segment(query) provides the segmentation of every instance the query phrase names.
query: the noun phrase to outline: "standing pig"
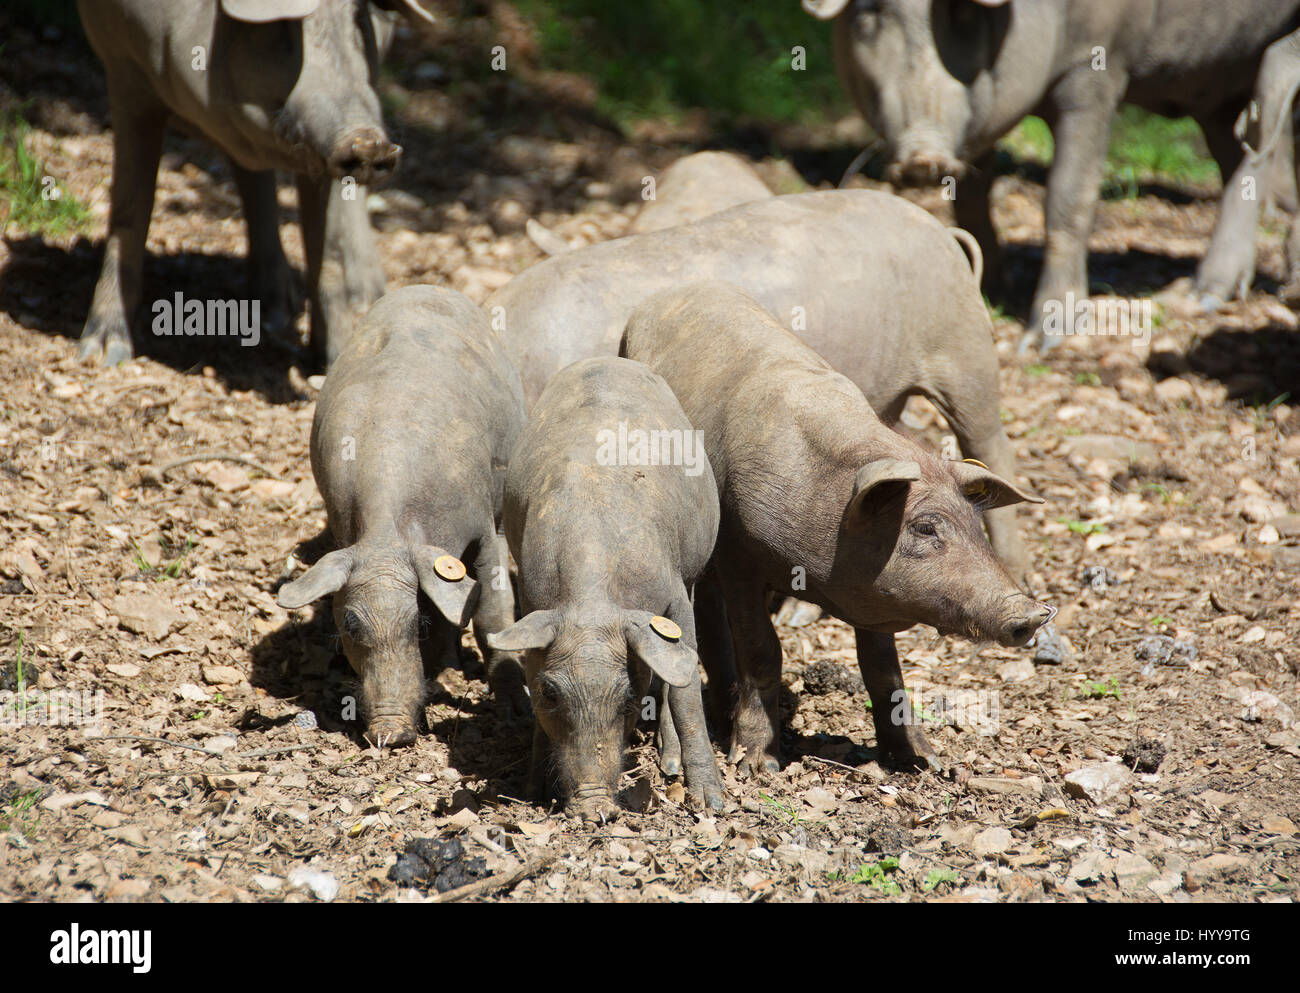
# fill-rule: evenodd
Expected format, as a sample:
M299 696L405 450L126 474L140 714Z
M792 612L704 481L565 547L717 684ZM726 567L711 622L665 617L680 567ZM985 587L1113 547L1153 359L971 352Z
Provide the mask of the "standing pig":
M702 444L664 381L640 364L615 357L576 362L558 374L542 395L511 459L505 493L505 530L518 567L522 619L488 641L501 651L526 651L526 672L536 721L530 790L545 794L544 775L550 770L561 798L576 803L584 816L600 816L613 811L627 738L643 708L652 673L668 685L667 704L660 713L665 772L675 773L682 762L688 787L716 810L723 806L720 778L704 722L692 608L692 588L712 552L719 521L718 495Z
M971 266L949 230L922 209L886 192L848 190L776 196L738 206L694 223L590 246L536 264L492 295L485 304L523 376L526 401L532 402L557 370L582 357L616 353L626 321L637 304L654 293L687 282L722 279L748 292L860 388L885 422L896 423L910 394L926 395L948 419L963 454L978 459L1008 479L1015 475L1014 453L1001 425L997 362L989 316ZM1025 554L1011 508L998 508L986 517L995 549L1018 577L1025 575Z
M1255 174L1232 130L1246 105L1265 49L1300 26L1299 0L943 0L803 0L804 9L820 19L835 19L832 47L843 84L869 125L887 142L893 160L888 177L899 184L936 184L948 177L955 182L956 223L977 236L983 250L989 286L1001 278L1000 254L989 210L995 143L1029 113L1045 117L1053 132L1055 151L1047 182L1045 251L1026 340L1048 347L1043 330L1045 308L1088 296L1087 245L1104 167L1112 118L1122 99L1162 115L1193 117L1202 128L1226 188L1214 235L1196 276L1200 292L1223 299L1244 291L1254 274L1254 203L1243 195L1243 180Z
M743 159L731 153L707 151L683 157L668 167L656 182L654 199L647 200L630 227L629 233L636 234L659 230L695 221L733 206L771 197L772 193L751 166Z
M809 600L855 627L860 671L870 696L879 749L897 762L917 765L935 754L910 719L893 634L923 622L945 633L1022 646L1055 611L1021 594L980 531L977 510L1035 499L981 465L937 459L881 424L858 388L771 317L757 302L727 284L713 283L666 291L644 302L629 319L622 350L661 374L702 436L717 480L723 516L713 563L725 603L738 678L731 757L746 772L778 769L781 647L766 607L769 589ZM700 613L700 637L711 645L725 643L725 635L705 630L720 619ZM703 656L713 681L711 650Z
M281 336L291 327L296 309L294 280L280 243L275 170L293 173L297 182L310 295L313 350L325 364L336 358L350 333L354 315L383 294L384 276L366 211L366 185L389 178L402 152L386 135L375 85L380 57L391 35L391 22L372 13L365 0L77 0L81 20L91 44L105 66L114 139L114 168L109 226L103 264L81 340L80 356L116 364L133 356L131 325L141 299L142 269L164 129L172 116L228 154L248 225L250 290L261 305L262 330ZM429 17L413 0L374 0L374 7Z
M359 676L369 739L392 746L413 743L422 717L424 674L455 658L460 628L472 617L494 695L519 708L527 708L519 657L487 648L486 637L514 622L514 607L503 543L497 536L506 462L525 420L518 376L479 308L458 292L426 286L408 286L385 295L371 308L328 376L317 403L311 438L311 464L327 510L329 529L339 547L279 591L277 603L294 610L334 592L333 613L348 660Z

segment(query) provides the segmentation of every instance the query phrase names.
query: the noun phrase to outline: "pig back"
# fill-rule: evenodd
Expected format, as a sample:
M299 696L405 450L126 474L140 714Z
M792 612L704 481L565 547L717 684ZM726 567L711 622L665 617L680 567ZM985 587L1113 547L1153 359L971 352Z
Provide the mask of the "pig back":
M478 499L499 508L506 463L525 419L519 376L481 310L457 291L429 286L409 286L389 292L371 308L332 367L320 394L313 424L312 467L326 504L355 500L366 486L396 492L428 488L430 478L463 501Z
M800 336L822 350L839 352L852 365L843 369L875 403L875 393L901 380L925 383L925 363L967 341L984 350L991 347L988 318L966 257L946 229L925 211L896 196L876 191L851 190L793 194L743 204L691 224L602 243L547 260L521 274L487 300L486 308L504 319L503 340L522 373L526 399L531 403L556 371L583 357L615 353L628 316L644 298L671 287L699 281L724 280L749 293L786 327L798 327Z
M665 573L693 582L708 560L718 531L719 505L714 477L698 435L665 381L642 364L613 356L581 360L558 373L538 400L511 458L505 493L505 525L511 548L522 561L535 561L538 549L525 532L535 524L553 547L539 550L546 557L564 554L562 549L598 548L620 561L619 585L638 586L634 572Z

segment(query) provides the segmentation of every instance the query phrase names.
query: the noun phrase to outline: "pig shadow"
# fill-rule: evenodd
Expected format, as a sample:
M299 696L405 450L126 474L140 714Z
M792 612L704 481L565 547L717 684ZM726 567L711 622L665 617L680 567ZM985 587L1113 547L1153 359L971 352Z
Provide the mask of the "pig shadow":
M1229 398L1253 406L1267 406L1286 395L1293 404L1300 396L1300 331L1274 325L1252 330L1237 330L1221 327L1195 341L1184 357L1187 369L1201 376L1220 381L1226 386ZM1165 353L1152 353L1147 365L1158 378L1176 374L1183 369L1170 366ZM1293 415L1291 432L1300 428L1300 416Z
M263 339L254 347L243 346L237 337L167 337L150 334L150 303L156 299L169 299L178 292L187 299L208 300L246 293L246 260L232 256L185 252L174 255L145 257L143 305L134 322L133 340L137 357L147 357L186 375L209 367L228 390L253 391L272 403L288 403L304 399L289 383L287 372L296 364L312 370L304 352ZM80 239L66 248L32 235L5 240L10 254L0 273L0 310L20 325L53 337L64 337L75 348L88 313L103 252L102 244Z

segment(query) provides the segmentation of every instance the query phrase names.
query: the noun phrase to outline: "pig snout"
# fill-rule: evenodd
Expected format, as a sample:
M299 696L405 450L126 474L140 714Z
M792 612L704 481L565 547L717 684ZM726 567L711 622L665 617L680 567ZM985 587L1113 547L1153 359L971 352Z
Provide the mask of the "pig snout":
M1018 594L1009 601L1007 613L997 637L1000 644L1007 647L1019 647L1025 645L1039 628L1055 616L1058 608L1037 602L1022 594Z
M363 185L372 186L380 184L390 178L395 171L403 149L390 141L379 128L367 127L349 131L337 141L329 155L329 166L333 175L337 177L350 176Z
M407 715L375 715L370 718L367 728L366 738L377 746L391 748L404 747L414 744L417 738L415 726Z
M907 154L891 165L887 171L887 178L892 184L902 186L932 186L938 184L948 177L959 179L964 175L967 166L959 160L940 151L928 150L918 150Z
M595 823L604 823L617 818L619 808L609 788L602 784L581 784L570 792L568 804L573 813L585 821Z

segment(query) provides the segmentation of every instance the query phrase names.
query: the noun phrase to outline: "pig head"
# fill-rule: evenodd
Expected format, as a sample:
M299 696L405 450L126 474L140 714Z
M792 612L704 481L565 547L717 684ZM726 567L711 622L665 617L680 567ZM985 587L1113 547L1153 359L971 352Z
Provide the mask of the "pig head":
M602 599L531 612L511 627L489 639L492 646L504 651L526 651L526 673L538 730L544 736L559 795L586 817L609 817L615 810L626 742L643 708L652 673L672 687L689 687L697 678L697 652L680 641L667 640L650 626L654 616L648 611L622 609Z

